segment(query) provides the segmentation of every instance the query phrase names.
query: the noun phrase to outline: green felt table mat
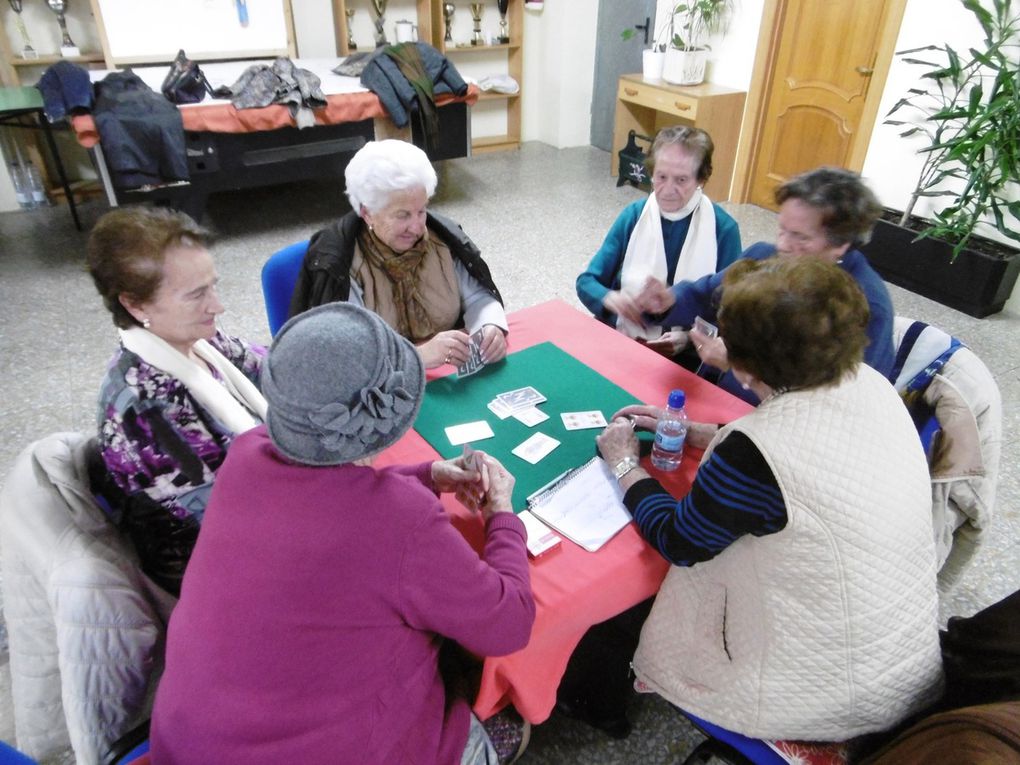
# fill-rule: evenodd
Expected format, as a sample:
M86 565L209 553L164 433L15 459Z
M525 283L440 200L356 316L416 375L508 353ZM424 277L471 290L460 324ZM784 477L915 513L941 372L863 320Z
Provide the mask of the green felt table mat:
M545 342L509 355L503 362L485 367L474 375L461 379L454 374L428 383L423 403L414 428L444 458L460 455L464 447L451 445L445 431L445 427L480 420L487 421L496 435L492 438L472 442L472 446L496 457L516 478L512 503L516 512L525 508L528 496L559 475L582 464L595 454L595 438L600 428L567 431L560 416L562 412L600 410L608 418L621 407L638 402L635 397L550 342ZM537 407L550 418L530 428L512 417L501 421L486 405L500 393L529 385L534 387L548 399ZM560 445L536 465L532 465L510 451L537 432L541 432L559 441Z

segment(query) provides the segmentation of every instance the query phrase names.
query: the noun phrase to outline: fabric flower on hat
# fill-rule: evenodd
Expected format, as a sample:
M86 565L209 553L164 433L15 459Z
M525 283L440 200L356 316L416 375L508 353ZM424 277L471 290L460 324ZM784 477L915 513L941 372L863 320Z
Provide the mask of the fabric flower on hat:
M316 426L323 446L332 451L342 450L346 438L356 438L364 444L372 444L378 436L387 434L394 428L397 416L411 412L415 406L415 399L404 386L404 371L392 371L381 384L363 387L358 395L358 401L352 406L336 402L328 404L309 414L309 420Z

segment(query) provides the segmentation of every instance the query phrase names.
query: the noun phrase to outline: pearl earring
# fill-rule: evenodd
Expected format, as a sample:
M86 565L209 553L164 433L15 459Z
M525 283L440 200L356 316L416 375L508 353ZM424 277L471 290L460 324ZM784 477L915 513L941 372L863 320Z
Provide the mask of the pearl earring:
M151 324L150 319L146 318L142 320L142 324L143 328L148 329L150 328Z

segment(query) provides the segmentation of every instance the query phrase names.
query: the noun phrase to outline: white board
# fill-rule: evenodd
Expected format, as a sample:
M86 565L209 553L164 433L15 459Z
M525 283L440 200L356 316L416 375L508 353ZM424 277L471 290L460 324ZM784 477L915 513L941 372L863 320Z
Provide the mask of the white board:
M245 0L248 22L242 26L237 0L96 0L100 10L110 61L113 65L170 61L182 47L190 58L199 60L289 55L288 19L285 7L287 0Z

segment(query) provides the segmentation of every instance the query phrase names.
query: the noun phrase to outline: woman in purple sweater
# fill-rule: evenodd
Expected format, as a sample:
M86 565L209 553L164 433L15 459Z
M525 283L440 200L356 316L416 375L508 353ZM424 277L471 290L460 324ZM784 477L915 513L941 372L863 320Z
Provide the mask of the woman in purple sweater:
M513 477L491 456L373 469L370 458L397 441L413 423L425 391L422 358L375 314L348 303L330 303L295 317L282 328L263 367L262 385L268 404L267 423L237 438L219 473L169 628L166 668L156 699L151 732L153 762L338 763L505 763L523 750L523 725L507 746L505 718L495 737L472 714L467 700L446 694L437 658L447 638L476 655L503 655L525 647L534 618L523 525L510 508ZM452 525L436 495L451 491L484 516L486 540L481 558Z

